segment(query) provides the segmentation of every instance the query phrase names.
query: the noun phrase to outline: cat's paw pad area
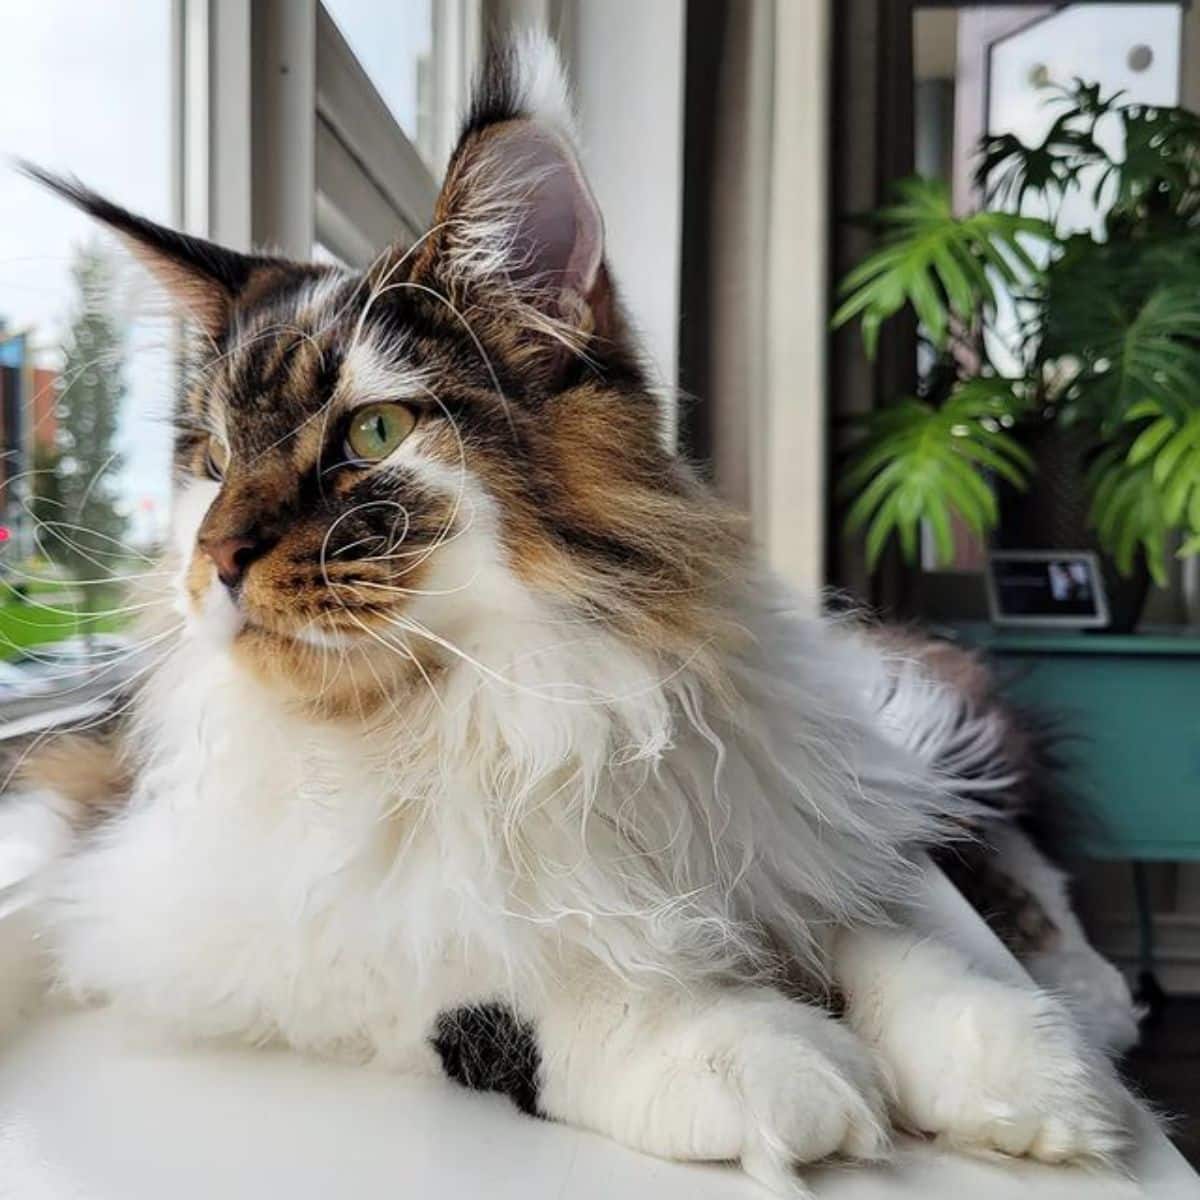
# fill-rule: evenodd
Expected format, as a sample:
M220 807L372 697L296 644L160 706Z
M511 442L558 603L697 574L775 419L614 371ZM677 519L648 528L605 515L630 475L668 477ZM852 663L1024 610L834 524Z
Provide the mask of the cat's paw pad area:
M638 1138L631 1128L617 1134L665 1157L710 1160L739 1160L747 1173L782 1195L808 1195L796 1167L833 1156L870 1160L885 1158L891 1148L885 1096L873 1051L840 1022L821 1011L779 997L761 994L716 1003L668 1052L656 1058L661 1070Z
M1046 994L993 984L938 997L931 1005L939 1019L923 1023L923 1035L889 1045L886 1055L895 1076L900 1122L963 1149L1027 1156L1044 1162L1117 1166L1129 1144L1127 1100L1099 1053L1089 1048L1059 1002Z

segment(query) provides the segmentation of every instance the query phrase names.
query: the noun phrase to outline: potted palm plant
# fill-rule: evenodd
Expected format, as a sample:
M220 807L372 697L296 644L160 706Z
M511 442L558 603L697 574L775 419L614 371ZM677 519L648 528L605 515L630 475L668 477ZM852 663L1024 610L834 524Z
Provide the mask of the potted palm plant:
M1162 585L1172 544L1181 557L1200 552L1200 118L1185 109L1137 105L1078 80L1052 97L1062 107L1041 145L1028 146L1009 133L983 138L976 180L986 201L983 210L956 217L944 183L916 176L897 183L892 202L871 216L881 238L877 248L843 280L834 326L859 320L867 353L873 355L881 324L911 308L930 352L918 391L862 418L839 486L849 502L847 525L864 532L870 566L893 539L910 562L916 559L923 527L940 561L952 556L954 515L981 538L996 535L1004 500L1028 491L1047 445L1072 448L1093 538L1124 577L1145 571ZM1072 229L1063 207L1073 196L1086 196L1097 219L1089 229ZM1060 453L1050 474L1064 474Z

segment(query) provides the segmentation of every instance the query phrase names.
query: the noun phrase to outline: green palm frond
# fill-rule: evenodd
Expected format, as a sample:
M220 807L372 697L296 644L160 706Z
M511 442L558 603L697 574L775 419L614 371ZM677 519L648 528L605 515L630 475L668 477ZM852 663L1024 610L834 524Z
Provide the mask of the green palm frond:
M1125 573L1143 553L1156 581L1165 581L1168 540L1180 534L1183 555L1200 554L1200 116L1179 107L1146 105L1077 79L1066 87L1046 89L1057 109L1046 136L1033 147L1004 132L982 139L977 178L991 202L1012 210L955 217L946 186L936 180L908 179L897 186L893 202L873 216L882 242L842 283L834 327L859 318L867 353L874 356L882 322L911 309L935 352L914 397L867 418L840 488L852 502L847 525L865 529L871 566L894 537L909 560L916 559L922 522L927 524L943 560L952 552L954 514L981 535L997 521L987 475L1023 484L1032 466L1006 429L1023 404L1037 399L1040 417L1071 429L1096 451L1090 466L1091 515L1102 542ZM1053 212L1065 196L1077 192L1103 212L1103 229L1061 236L1047 223L1018 214L1031 199ZM963 364L998 350L1039 386L989 378L955 383ZM1120 134L1120 156L1106 152L1108 133ZM1015 301L1015 311L999 302L1003 294Z
M1095 162L1110 166L1110 160L1094 139L1090 128L1075 128L1082 114L1077 108L1058 116L1041 144L1029 147L1012 133L990 134L981 139L974 181L992 203L1002 203L1019 212L1027 193L1046 198L1060 198L1076 185L1084 168Z
M1062 259L1047 271L1040 334L1042 360L1074 359L1080 364L1068 400L1079 415L1111 432L1117 428L1134 406L1149 400L1162 406L1166 412L1182 418L1200 399L1200 254L1195 238L1176 239L1173 246L1099 246L1088 239L1072 239Z
M1200 406L1182 417L1169 415L1159 404L1147 402L1132 408L1127 419L1134 437L1120 462L1106 464L1101 474L1114 472L1124 477L1136 474L1140 487L1155 493L1154 514L1163 523L1158 546L1153 556L1147 551L1148 561L1164 563L1166 530L1180 530L1185 538L1178 554L1185 557L1200 551ZM1120 517L1118 494L1114 485L1104 492L1105 507L1094 511L1095 517L1107 516L1114 522ZM1097 499L1101 481L1097 479Z
M1126 94L1124 90L1118 90L1105 97L1102 93L1102 86L1099 82L1089 83L1076 75L1068 86L1051 85L1058 95L1053 97L1051 102L1068 105L1089 122L1089 128L1093 131L1098 120L1120 106L1116 103Z
M1033 465L1027 453L1004 428L1025 405L1011 380L979 379L960 384L940 408L911 397L863 419L864 431L839 482L839 494L857 497L847 513L846 524L849 533L865 528L868 565L873 568L890 537L897 536L906 560L917 561L921 522L929 523L940 562L948 561L953 553L952 512L981 537L995 526L998 516L996 501L986 476L992 473L1023 489Z
M1200 174L1197 148L1200 144L1200 117L1182 108L1128 103L1119 109L1123 131L1124 159L1108 167L1094 189L1093 202L1098 204L1109 179L1115 177L1116 187L1111 207L1120 217L1133 214L1148 216L1154 210L1195 211L1200 189Z
M1110 444L1097 457L1090 470L1089 481L1092 492L1091 518L1102 543L1113 557L1119 571L1126 575L1131 573L1139 549L1144 552L1147 565L1154 580L1161 586L1167 581L1165 548L1170 526L1165 517L1159 491L1153 484L1151 463L1129 464L1126 446Z
M940 181L913 177L895 185L896 201L873 215L883 234L882 245L843 279L839 292L845 299L832 318L835 329L860 316L867 355L875 354L880 324L910 304L935 347L944 348L953 318L968 326L981 312L995 308L994 279L1014 289L1025 285L1041 271L1021 241L1022 236L1050 239L1051 228L1041 220L1003 212L979 212L961 218L953 215L948 188Z

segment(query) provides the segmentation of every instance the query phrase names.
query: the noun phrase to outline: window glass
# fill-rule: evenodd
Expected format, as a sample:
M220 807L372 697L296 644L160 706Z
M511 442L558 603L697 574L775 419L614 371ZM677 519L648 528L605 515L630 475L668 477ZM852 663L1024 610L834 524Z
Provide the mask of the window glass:
M1065 5L963 5L917 8L914 14L914 110L915 164L919 173L946 181L959 214L976 209L981 201L973 181L978 140L984 133L1016 135L1026 146L1039 146L1062 111L1054 90L1078 78L1099 84L1104 96L1120 90L1126 99L1156 106L1179 103L1182 12L1179 3L1090 3ZM1020 367L1014 349L1020 315L1012 299L999 286L997 313L984 335L990 362L1003 374L1015 374ZM1060 229L1097 229L1112 194L1093 195L1098 179L1093 173L1055 209ZM982 572L986 562L986 546L955 517L953 571ZM1122 157L1120 128L1114 117L1099 121L1094 135L1110 153ZM927 529L923 559L928 570L940 569L933 539ZM1049 216L1046 204L1029 194L1021 205L1028 215ZM927 346L918 347L918 372L925 376L935 360ZM1036 256L1040 248L1031 242L1026 248Z
M1179 104L1181 12L1177 4L1075 4L994 44L989 53L987 130L992 134L1014 133L1027 147L1042 144L1062 108L1054 103L1055 87L1067 87L1075 78L1099 85L1104 97L1119 91L1125 101L1171 106ZM1099 168L1091 167L1080 176L1080 186L1058 202L1053 213L1043 197L1025 196L1020 207L1025 214L1054 219L1061 231L1090 230L1097 236L1103 235L1103 215L1112 202L1113 182L1097 197L1095 189L1103 180ZM1017 340L1018 315L1010 298L1001 290L995 332L987 344L992 360L1004 375L1020 371L1016 359L1006 348ZM1123 136L1118 118L1110 116L1098 122L1093 133L1100 145L1119 161L1124 157ZM1036 245L1031 252L1042 258Z
M167 515L173 373L169 323L158 315L146 279L92 221L4 165L0 209L0 659L18 665L0 675L0 705L25 691L47 693L75 649L113 648L128 614L118 597L117 579L149 572L148 559L162 539ZM0 156L15 156L78 178L122 204L165 222L173 219L172 0L144 0L119 7L68 0L6 0L0 22L8 52L0 79Z
M347 266L343 259L327 246L319 240L313 243L312 254L312 260L318 263L341 267Z
M376 0L322 0L361 65L402 129L417 147L427 164L435 165L435 105L433 0L396 0L384 5Z

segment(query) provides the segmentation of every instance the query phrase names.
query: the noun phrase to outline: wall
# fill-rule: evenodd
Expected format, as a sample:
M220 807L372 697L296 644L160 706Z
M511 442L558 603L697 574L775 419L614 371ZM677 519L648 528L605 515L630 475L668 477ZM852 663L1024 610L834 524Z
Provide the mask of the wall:
M769 101L771 166L766 274L767 338L764 352L768 367L760 468L766 474L765 513L755 529L771 567L801 592L809 612L816 613L826 581L825 543L826 511L824 502L828 393L827 376L829 191L831 12L825 0L784 0L774 6L772 85Z
M601 3L578 0L564 7L560 35L576 88L584 163L605 218L609 257L624 298L647 343L661 382L672 390L677 382L681 196L682 192L684 0L605 0Z

